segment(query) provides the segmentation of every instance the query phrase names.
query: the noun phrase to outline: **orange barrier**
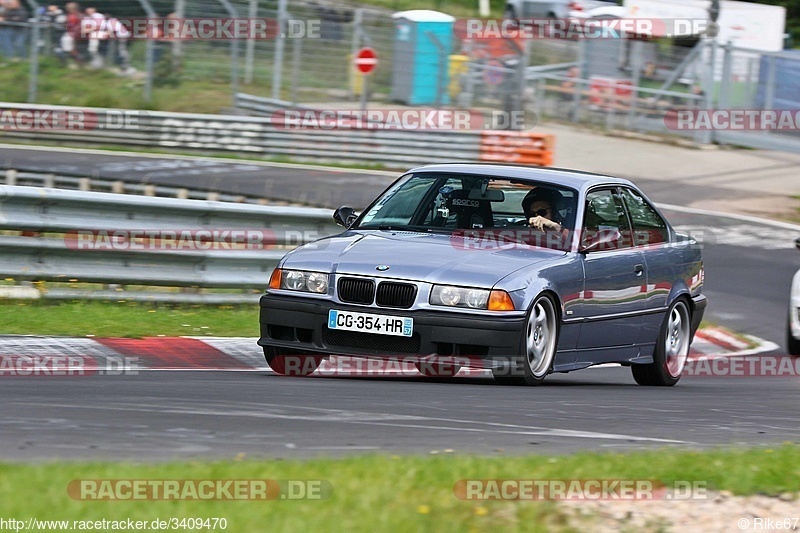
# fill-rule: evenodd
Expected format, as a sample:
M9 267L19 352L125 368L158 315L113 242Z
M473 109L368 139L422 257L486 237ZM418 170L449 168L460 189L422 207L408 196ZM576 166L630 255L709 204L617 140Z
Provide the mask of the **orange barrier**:
M516 163L543 166L549 166L553 164L553 152L555 141L555 136L551 134L509 131L483 131L480 146L480 161L486 161Z

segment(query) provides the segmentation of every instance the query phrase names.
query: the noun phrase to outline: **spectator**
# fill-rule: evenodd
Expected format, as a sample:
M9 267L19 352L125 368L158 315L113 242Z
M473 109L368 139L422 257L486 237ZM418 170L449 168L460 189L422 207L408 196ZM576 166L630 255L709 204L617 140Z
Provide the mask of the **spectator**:
M0 36L0 42L3 48L3 52L5 56L13 60L18 60L25 57L25 40L27 33L27 29L26 25L28 18L28 13L21 5L19 0L4 0L4 9L0 18L0 22L5 22L6 24Z
M85 11L82 23L83 31L88 34L83 36L88 39L87 44L87 49L90 59L90 64L92 68L99 69L103 68L108 48L109 35L106 18L93 7L87 7Z
M81 34L81 23L83 15L77 2L68 2L65 6L66 14L65 31L61 38L61 48L66 58L72 59L78 64L82 64L86 55L82 53L86 43ZM69 65L74 68L74 62Z
M575 80L579 77L580 69L574 66L568 69L565 75L565 79L561 82L560 86L561 90L559 94L562 101L568 101L573 99L573 94L577 89Z
M131 37L131 33L120 20L111 16L108 20L108 28L110 33L110 37L114 40L116 47L116 54L114 58L114 63L118 65L122 74L129 75L135 72L130 63L130 56L128 48L128 42Z
M45 35L39 45L40 48L52 49L56 56L60 58L64 55L60 45L61 34L63 34L66 21L66 13L56 5L52 4L45 7L40 7L37 16Z
M6 9L5 4L5 0L0 0L0 57L5 57L7 46L8 48L7 42L8 36L7 29L8 27L5 22L5 15Z

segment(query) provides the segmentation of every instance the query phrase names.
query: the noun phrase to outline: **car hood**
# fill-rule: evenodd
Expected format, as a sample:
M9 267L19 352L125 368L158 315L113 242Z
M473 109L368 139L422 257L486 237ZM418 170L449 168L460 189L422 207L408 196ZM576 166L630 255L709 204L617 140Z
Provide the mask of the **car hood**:
M566 254L561 251L494 241L483 241L479 248L476 243L455 235L398 231L377 231L350 231L300 247L289 253L284 259L283 268L329 272L470 286L490 287L512 272L539 262L561 258ZM378 265L390 267L384 271L377 270Z

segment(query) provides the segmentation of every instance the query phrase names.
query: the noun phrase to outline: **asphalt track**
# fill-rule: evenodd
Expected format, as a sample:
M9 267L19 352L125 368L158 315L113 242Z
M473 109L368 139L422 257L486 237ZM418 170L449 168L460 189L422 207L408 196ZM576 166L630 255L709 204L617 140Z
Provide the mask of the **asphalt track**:
M68 148L36 147L0 144L0 167L22 170L121 180L128 182L217 191L332 208L347 205L360 209L365 207L402 172L339 169L255 161L238 161L234 159L193 157L178 155L136 154L94 150L77 150ZM709 186L675 185L669 181L643 180L633 176L619 176L634 180L657 202L684 205L689 200L740 198L748 193Z
M58 458L104 458L142 461L193 457L232 457L239 453L267 457L301 457L363 453L444 453L448 450L489 454L520 453L566 453L578 450L625 450L652 447L706 447L724 445L765 445L800 440L800 413L797 409L800 377L686 377L674 388L646 388L635 385L627 368L601 368L551 376L538 388L499 387L489 378L472 377L441 380L402 378L352 378L338 377L286 378L259 372L144 372L138 375L77 378L4 378L0 387L0 445L3 459L23 461ZM783 352L790 277L800 266L800 254L793 247L796 230L721 216L665 210L673 224L693 232L705 242L706 292L710 299L707 319L779 344ZM298 175L285 185L288 190L302 183L330 191L331 180L350 178L290 167ZM647 181L639 183L659 203L686 204L680 192L662 185L649 190ZM341 185L342 197L374 179L373 187L390 177L356 173L360 185ZM264 173L290 171L273 166L253 171L252 180L266 180ZM41 156L43 166L48 158L72 165L64 153ZM107 162L120 164L120 177L132 174L110 154Z

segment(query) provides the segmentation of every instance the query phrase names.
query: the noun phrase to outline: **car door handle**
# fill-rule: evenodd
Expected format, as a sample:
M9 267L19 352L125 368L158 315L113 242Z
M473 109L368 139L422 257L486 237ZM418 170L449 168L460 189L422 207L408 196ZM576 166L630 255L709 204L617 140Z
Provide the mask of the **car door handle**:
M636 275L637 276L641 276L643 272L644 268L642 264L636 264L634 267L634 272Z

